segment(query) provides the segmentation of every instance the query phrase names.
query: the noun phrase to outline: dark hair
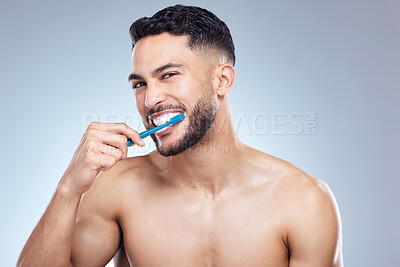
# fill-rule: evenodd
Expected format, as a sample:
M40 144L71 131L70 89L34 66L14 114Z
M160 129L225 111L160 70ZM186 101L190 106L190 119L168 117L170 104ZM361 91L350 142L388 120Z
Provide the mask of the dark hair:
M189 41L188 46L193 49L198 48L210 48L220 50L226 55L228 60L234 65L235 63L235 56L234 45L230 31L226 24L215 15L209 11L200 7L179 5L175 5L160 10L151 17L144 17L137 20L132 24L129 31L132 39L132 49L141 38L148 36L160 34L166 32L176 35L189 35Z

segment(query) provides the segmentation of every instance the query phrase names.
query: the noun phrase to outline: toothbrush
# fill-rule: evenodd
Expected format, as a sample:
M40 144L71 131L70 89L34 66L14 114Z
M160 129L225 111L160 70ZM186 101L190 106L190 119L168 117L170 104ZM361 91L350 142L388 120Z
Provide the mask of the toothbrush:
M185 115L182 113L173 117L167 122L151 129L145 131L139 134L142 139L164 128L170 125L173 125L181 121L185 118ZM130 139L128 139L127 145L128 147L135 143Z

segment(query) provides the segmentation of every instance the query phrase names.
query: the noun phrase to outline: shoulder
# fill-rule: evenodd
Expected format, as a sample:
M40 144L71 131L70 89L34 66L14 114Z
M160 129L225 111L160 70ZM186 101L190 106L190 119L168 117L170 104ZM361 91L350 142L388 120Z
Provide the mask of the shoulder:
M325 216L329 215L333 222L338 221L340 216L338 207L334 196L328 184L321 179L316 178L310 175L289 162L259 151L254 151L256 160L254 164L265 180L265 194L273 194L275 199L279 200L281 211L286 221L292 221L296 224L300 219L310 220L316 217Z
M304 266L342 266L342 234L340 212L334 196L330 188L327 183L310 175L288 162L271 156L264 156L263 162L270 166L263 170L265 174L270 182L265 184L265 194L271 196L275 204L279 209L279 219L282 231L281 234L286 246L290 250L291 262Z
M301 262L305 265L320 266L342 266L342 228L339 208L335 198L330 188L326 182L311 176L298 169L290 175L280 178L277 188L281 194L282 205L280 206L282 213L282 221L284 226L282 236L291 254L291 262Z
M151 152L149 155L133 157L118 161L110 170L99 173L91 187L82 197L80 207L81 212L97 212L109 218L117 218L121 211L119 210L122 206L127 196L131 196L140 191L147 177L150 176L149 170L154 170L152 156Z
M320 179L313 177L296 166L289 162L254 149L251 153L253 154L252 159L252 168L254 168L266 179L272 182L277 193L279 193L287 199L299 204L301 203L306 205L315 202L321 203L325 202L329 202L334 199L333 193L327 183Z
M83 266L87 265L94 260L90 258L94 255L101 255L97 261L103 261L102 267L112 258L121 242L122 238L122 234L120 224L121 218L126 208L126 203L135 199L135 192L140 191L140 184L137 178L142 176L150 161L147 156L119 160L110 170L99 173L89 190L83 194L78 209L72 247L72 258L76 265ZM100 267L101 263L95 263Z
M298 222L302 217L306 220L310 220L314 217L323 216L330 214L332 218L335 217L339 217L339 210L333 193L328 184L322 180L314 177L308 174L290 163L286 163L286 172L281 176L277 178L277 189L285 199L286 206L290 212L288 214L293 221Z
M151 153L143 156L138 156L132 157L118 161L110 170L102 172L97 176L95 181L91 189L97 187L102 188L107 187L112 184L117 187L122 186L127 182L139 179L144 176L151 172L155 167L155 153Z
M288 206L292 212L292 218L296 221L303 217L306 219L310 219L317 216L326 216L328 213L334 217L338 217L339 215L338 207L334 196L328 184L322 180L314 177L293 166L293 170L288 175L284 176L279 179L279 189L281 190L287 201Z
M307 232L316 236L320 235L320 237L331 238L333 243L341 234L341 222L339 208L333 193L327 183L321 180L304 173L301 173L292 177L288 177L286 181L281 184L286 185L287 209L288 232L289 236L295 237L303 234Z

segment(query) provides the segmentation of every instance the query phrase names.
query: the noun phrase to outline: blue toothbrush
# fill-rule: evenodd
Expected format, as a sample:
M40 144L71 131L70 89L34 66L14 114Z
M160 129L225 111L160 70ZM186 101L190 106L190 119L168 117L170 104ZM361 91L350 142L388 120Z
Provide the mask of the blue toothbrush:
M139 134L142 139L164 128L170 125L173 125L181 121L185 118L185 115L182 113L173 117L167 122L151 129L145 131ZM128 139L127 145L128 147L135 143L130 139Z

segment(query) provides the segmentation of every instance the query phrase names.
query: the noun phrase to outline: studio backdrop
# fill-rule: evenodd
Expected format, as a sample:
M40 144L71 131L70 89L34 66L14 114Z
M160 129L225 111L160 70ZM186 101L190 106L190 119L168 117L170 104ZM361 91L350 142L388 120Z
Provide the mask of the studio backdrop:
M313 1L214 1L204 0L179 2L207 8L221 18L230 27L236 48L236 80L230 99L236 131L243 142L262 151L287 160L313 176L326 182L332 189L339 205L343 227L343 252L345 266L375 267L380 266L400 266L399 250L400 246L399 173L400 146L398 139L399 127L400 51L400 2L387 0ZM1 155L0 194L1 216L1 266L14 266L24 244L43 213L87 126L91 121L124 122L139 132L144 129L136 109L133 92L127 80L130 69L131 43L128 31L130 24L139 17L150 16L164 7L179 3L172 1L56 1L0 0L0 19ZM129 156L145 154L154 149L154 145L148 137L145 149L130 149ZM224 146L216 144L213 149L224 150Z

